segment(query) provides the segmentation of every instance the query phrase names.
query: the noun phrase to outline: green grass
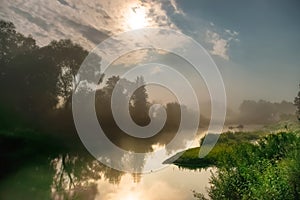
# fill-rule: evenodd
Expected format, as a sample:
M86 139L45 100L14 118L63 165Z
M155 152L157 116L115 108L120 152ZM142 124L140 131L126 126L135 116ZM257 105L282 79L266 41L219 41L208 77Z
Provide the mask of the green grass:
M224 161L229 157L234 157L233 153L233 148L239 148L241 145L254 144L261 139L266 137L267 135L280 133L283 132L289 132L291 131L297 134L300 134L300 125L297 121L288 121L282 121L276 124L270 125L265 127L261 130L249 132L226 132L221 134L216 145L213 148L204 158L198 158L200 147L198 147L186 150L180 157L176 155L168 159L165 163L172 163L178 166L191 169L206 168L214 166L217 167L221 167L224 165ZM201 145L203 142L203 138L200 143Z
M240 143L233 144L230 151L224 152L221 147L221 152L217 151L212 153L210 158L216 159L215 160L217 168L210 178L211 187L207 189L210 199L290 199L299 199L300 195L300 156L300 138L299 132L289 131L288 130L284 132L275 132L264 137L253 143L248 141ZM200 199L204 199L202 194L195 194ZM195 155L187 154L187 156L193 156Z
M263 131L255 131L253 132L228 132L221 134L216 145L214 147L208 154L208 155L203 158L199 158L199 153L200 147L193 148L186 151L176 160L172 163L179 166L191 169L201 168L205 168L214 166L218 167L222 166L222 162L223 158L231 154L233 149L238 145L245 143L252 143L265 136L270 133ZM201 145L203 141L202 139Z

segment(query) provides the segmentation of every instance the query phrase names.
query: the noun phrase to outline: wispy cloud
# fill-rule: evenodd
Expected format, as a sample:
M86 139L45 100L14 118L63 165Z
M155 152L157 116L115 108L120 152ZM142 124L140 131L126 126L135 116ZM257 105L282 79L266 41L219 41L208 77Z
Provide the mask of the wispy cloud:
M210 52L212 55L216 55L221 57L227 60L229 60L228 51L229 46L228 41L222 38L221 37L218 33L214 32L208 30L206 34L207 36L207 42L211 44L212 44L212 50L211 48Z
M125 1L121 0L84 1L66 0L49 1L29 0L8 0L1 2L0 15L1 19L12 21L16 26L19 31L26 35L32 35L37 41L39 45L47 45L51 40L58 39L69 38L80 44L86 48L91 49L109 35L117 34L117 33L128 30L129 26L127 23L128 19L128 12L131 12L134 7L139 7L144 9L147 22L147 26L154 27L168 27L177 28L169 18L167 12L163 7L163 2L146 0L142 1L134 0ZM173 5L175 12L182 13L174 0L169 0L169 4Z
M182 11L183 10L179 8L177 4L176 0L170 0L170 2L173 7L175 11L175 13L183 15L184 15L186 14Z
M211 45L211 49L208 51L213 55L215 55L220 57L226 60L229 60L229 56L228 51L229 51L230 43L233 41L237 42L240 40L236 37L240 34L238 32L227 29L224 32L223 36L220 34L216 32L209 30L206 31L206 42Z
M183 19L188 19L193 21L191 17L184 13L180 6L178 5L176 0L167 0L163 1L153 0L145 0L141 1L135 0L130 0L125 2L122 0L116 0L112 1L108 0L83 2L79 1L71 0L43 1L33 0L8 0L1 3L0 14L0 18L11 21L14 23L19 31L26 35L32 35L37 41L38 45L45 45L54 40L69 38L83 46L89 50L93 48L98 44L109 36L128 30L128 12L131 13L136 9L140 9L144 11L148 27L160 27L171 28L191 35L210 45L210 53L221 57L227 60L230 58L229 53L230 42L238 42L238 32L227 29L222 32L216 31L217 27L211 22L206 24L198 18L193 25L189 26ZM200 30L194 28L199 27L199 23L203 25ZM208 32L204 32L208 27Z

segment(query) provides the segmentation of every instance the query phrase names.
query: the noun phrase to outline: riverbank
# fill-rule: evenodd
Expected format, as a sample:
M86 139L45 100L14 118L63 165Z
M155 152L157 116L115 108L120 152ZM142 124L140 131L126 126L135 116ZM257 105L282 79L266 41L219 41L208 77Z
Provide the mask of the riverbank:
M221 134L220 139L211 152L205 158L198 158L199 151L199 147L187 150L180 157L173 161L173 164L184 168L195 169L201 169L211 167L215 167L216 171L212 173L210 180L210 187L206 189L210 199L300 199L300 131L298 123L297 128L289 129L288 128L282 129L252 132L238 132L236 133L228 132ZM202 200L206 199L202 193L194 192L195 197ZM171 157L168 161L172 161Z
M259 140L264 138L271 134L275 134L283 132L299 132L300 126L297 121L284 121L279 123L263 127L259 130L251 131L229 131L225 132L220 135L217 143L207 156L203 158L199 158L199 153L200 147L197 147L186 150L184 153L181 152L171 157L164 162L166 164L174 164L178 166L187 168L192 169L214 167L222 167L223 163L224 157L227 157L233 153L233 149L241 145L248 144L257 144ZM202 138L199 144L202 144L204 138Z
M217 143L209 154L203 158L199 159L199 153L200 147L197 147L186 150L183 154L180 153L170 158L163 163L168 164L174 164L178 166L193 169L201 168L205 169L209 167L218 167L222 166L222 161L224 156L231 154L236 145L244 143L253 143L261 138L265 137L270 133L266 131L254 131L252 132L226 132L221 134L219 138ZM203 138L200 143L201 145L203 142ZM177 156L181 154L181 156Z

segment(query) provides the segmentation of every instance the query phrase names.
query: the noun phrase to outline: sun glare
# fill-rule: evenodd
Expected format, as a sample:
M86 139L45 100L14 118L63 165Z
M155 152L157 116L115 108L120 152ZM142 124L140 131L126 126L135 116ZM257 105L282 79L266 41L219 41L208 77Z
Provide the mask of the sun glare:
M125 200L139 200L137 196L133 194L129 194L129 195L125 197Z
M146 27L148 25L146 13L146 9L143 7L135 6L137 7L130 7L130 9L127 17L126 20L127 25L130 30L138 29Z

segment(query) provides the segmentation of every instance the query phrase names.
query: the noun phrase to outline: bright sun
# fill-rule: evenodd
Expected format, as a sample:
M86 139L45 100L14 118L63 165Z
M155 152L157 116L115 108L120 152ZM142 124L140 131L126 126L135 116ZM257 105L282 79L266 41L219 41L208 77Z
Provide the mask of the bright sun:
M147 20L146 11L144 7L140 7L136 6L137 7L131 7L127 17L126 18L126 22L129 28L129 29L133 30L134 29L138 29L146 27L148 24Z

